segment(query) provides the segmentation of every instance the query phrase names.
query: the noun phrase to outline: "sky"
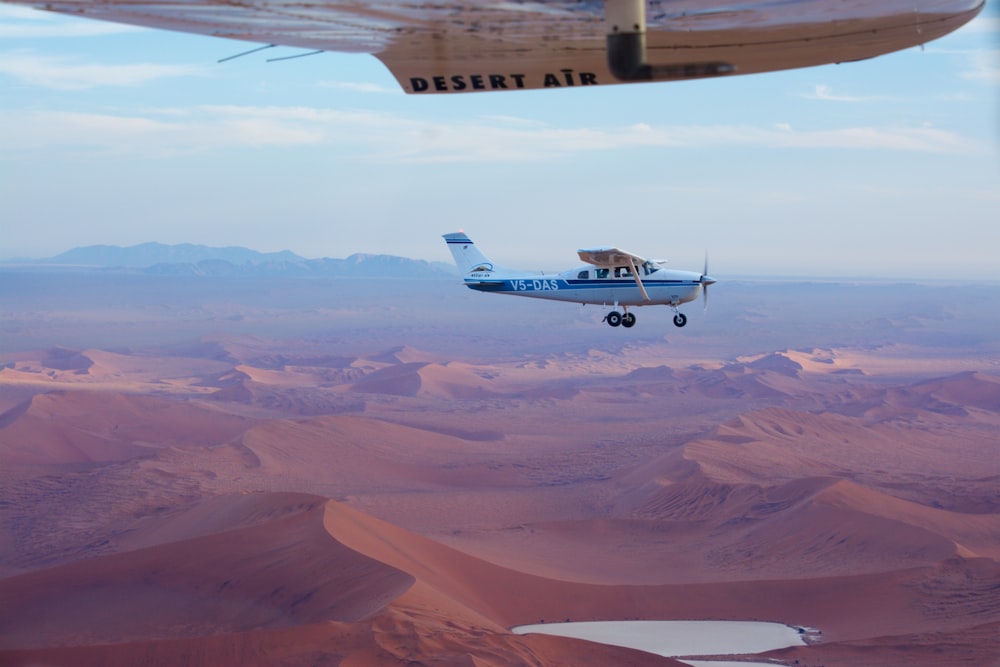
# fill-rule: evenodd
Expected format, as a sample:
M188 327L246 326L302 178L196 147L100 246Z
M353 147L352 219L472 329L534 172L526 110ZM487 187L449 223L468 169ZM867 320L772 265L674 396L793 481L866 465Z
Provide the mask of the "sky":
M688 82L466 95L406 96L375 57L334 52L269 64L266 58L303 52L283 47L223 63L216 61L253 47L247 43L115 25L0 4L0 259L49 257L74 247L98 244L131 245L152 241L292 251L308 258L378 253L450 262L441 234L462 229L498 264L534 270L561 270L577 264L576 248L614 245L645 257L668 258L673 268L699 270L708 252L712 274L854 278L1000 280L1000 9L994 0L975 21L947 37L913 49L858 63Z

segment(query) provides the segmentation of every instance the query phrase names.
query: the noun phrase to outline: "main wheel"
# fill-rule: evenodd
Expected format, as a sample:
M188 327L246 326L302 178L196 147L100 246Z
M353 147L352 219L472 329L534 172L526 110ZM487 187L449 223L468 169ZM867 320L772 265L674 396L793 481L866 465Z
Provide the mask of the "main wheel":
M617 327L622 324L622 315L616 311L611 311L605 318L609 325L613 327Z
M674 324L678 327L682 327L686 325L687 319L685 315L681 313L677 313L673 319Z
M625 313L622 318L622 326L627 328L631 328L636 323L636 318L634 314L630 313Z

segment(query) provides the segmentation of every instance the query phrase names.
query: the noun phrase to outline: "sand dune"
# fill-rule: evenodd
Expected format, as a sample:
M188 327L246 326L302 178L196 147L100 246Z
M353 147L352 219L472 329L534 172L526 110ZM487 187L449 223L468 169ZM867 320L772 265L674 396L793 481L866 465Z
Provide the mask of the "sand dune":
M436 664L509 664L542 659L544 664L671 664L631 651L576 642L510 635L497 620L524 613L547 593L543 579L539 590L525 584L525 577L471 558L333 503L305 495L280 494L276 496L219 499L174 521L171 530L159 535L189 538L0 581L3 596L20 601L16 610L8 605L0 614L6 665L60 657L60 651L10 651L35 646L82 645L94 648L73 650L74 660L127 664L138 655L171 661L192 651L217 656L200 664L239 664L278 636L284 651L273 646L266 650L307 661L311 651L340 655L359 665L385 664L387 658L433 657ZM356 547L383 558L382 562L360 554ZM291 649L288 640L313 635ZM192 642L148 641L184 637ZM404 574L393 562L421 576Z
M414 362L410 363L403 363L385 368L372 373L351 385L350 392L371 393L404 396L416 396L420 391L423 383L420 372L430 362Z
M461 489L479 485L522 485L523 481L515 471L504 472L491 469L493 441L468 440L444 434L363 417L350 416L328 417L302 421L272 421L251 429L241 438L242 445L252 452L259 462L258 475L274 479L287 479L296 484L335 495L375 493L381 490L429 490L443 488Z
M720 426L715 436L688 445L685 454L713 478L726 481L788 480L795 477L851 474L864 477L867 470L898 473L933 470L962 477L975 469L984 475L1000 474L993 452L995 427L991 422L969 423L963 435L950 429L929 429L908 419L872 421L844 415L792 411L779 408L769 408L745 414Z
M1000 561L1000 514L971 514L948 511L930 507L890 496L847 481L840 481L823 491L817 501L832 507L843 507L924 529L947 538L955 543L958 553L964 557L986 557Z
M400 364L431 363L438 360L434 354L406 345L402 345L384 351L378 354L366 356L366 360L388 364L396 365Z
M557 638L513 636L506 628L519 623L620 618L719 618L776 620L822 628L823 642L788 653L805 664L944 665L942 653L969 667L984 664L1000 618L1000 471L996 458L999 378L948 359L908 366L920 351L908 348L877 367L873 348L735 345L681 336L607 340L606 326L586 340L543 344L519 329L493 347L465 342L466 356L450 353L446 339L416 337L401 345L328 331L297 341L211 336L173 348L110 352L86 345L6 356L0 374L0 447L4 518L0 531L0 596L19 603L0 609L2 664L243 664L634 665L672 664L664 659ZM935 378L918 369L948 368Z
M786 352L775 352L740 361L742 366L750 369L768 371L790 376L797 377L803 369L803 365L798 361L792 358L792 355Z
M147 396L128 395L109 392L89 392L78 391L40 394L0 417L0 445L5 465L32 464L49 465L117 461L145 455L155 448L179 444L214 444L230 440L251 426L250 420L213 411L192 404Z
M299 510L257 525L101 558L3 580L1 585L7 599L18 600L18 605L6 605L0 617L5 648L75 644L113 643L277 628L322 621L354 621L370 616L411 586L413 579L336 543L322 527L323 501L315 497L310 503L298 498Z
M709 551L708 559L721 570L735 569L745 577L763 576L789 578L893 571L901 568L932 564L957 554L959 549L952 540L928 529L897 521L863 510L828 504L820 497L783 509L781 498L769 506L756 506L756 514L743 518L744 526L731 532L725 545Z
M997 570L956 562L945 569L932 568L885 576L662 586L595 586L535 577L487 563L337 503L300 494L282 495L224 499L175 522L170 533L176 537L210 531L229 525L230 529L0 581L0 592L20 605L0 611L5 664L20 664L67 655L79 656L79 664L128 664L139 655L155 661L174 661L186 655L197 664L241 664L253 657L269 664L283 659L308 662L313 655L339 656L356 665L386 664L386 660L432 660L437 664L672 664L628 651L576 642L514 637L504 629L513 624L572 616L576 620L607 618L789 618L824 627L831 642L855 641L857 637L898 635L902 628L954 627L955 619L942 625L931 589L954 585L956 575L977 581L985 594ZM26 650L33 646L88 645L63 655L57 650ZM119 646L94 646L109 641Z
M402 613L388 614L376 624L326 622L284 629L212 636L191 639L132 642L125 644L11 651L0 651L5 663L12 666L69 665L76 667L105 667L109 665L172 664L212 667L240 667L246 665L314 665L337 664L347 667L383 667L387 665L433 665L437 667L507 667L511 665L543 665L547 667L605 667L610 664L625 667L684 667L683 663L645 653L574 640L537 635L521 637L514 635L488 633L479 628L468 628L448 619L432 618L430 623L419 623ZM444 625L450 632L440 632Z
M39 356L39 365L45 368L53 369L63 371L68 371L87 372L94 364L94 360L83 351L60 348L51 348Z
M358 380L350 385L349 390L353 392L408 396L420 396L444 398L478 398L487 397L499 393L495 384L489 379L489 375L468 364L456 363L440 364L428 362L407 362L378 370Z
M925 398L931 398L950 404L960 410L967 408L974 408L995 413L1000 412L1000 377L979 372L967 371L948 377L924 381L910 386L907 390L896 390L900 393L907 391Z
M295 367L285 370L265 370L245 365L237 365L232 369L219 375L203 379L198 385L215 388L209 398L236 412L245 412L247 407L261 408L256 413L263 417L288 416L294 415L309 416L350 412L360 412L364 406L363 398L348 398L336 387L341 383L363 376L363 371L349 367L333 369L305 367Z

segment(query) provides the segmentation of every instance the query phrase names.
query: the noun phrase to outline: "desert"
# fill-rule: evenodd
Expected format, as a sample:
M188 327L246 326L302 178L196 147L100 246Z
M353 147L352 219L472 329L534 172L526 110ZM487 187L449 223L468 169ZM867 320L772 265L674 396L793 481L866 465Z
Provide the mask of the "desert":
M0 544L0 662L6 665L679 665L677 659L573 638L513 633L515 626L573 621L766 621L815 630L803 644L757 654L711 655L703 659L792 665L917 667L1000 666L1000 285L721 277L706 313L693 303L687 328L673 328L670 309L647 308L628 334L601 324L602 308L530 302L471 292L445 275L404 278L133 274L83 268L5 267L0 269L0 466L3 520Z

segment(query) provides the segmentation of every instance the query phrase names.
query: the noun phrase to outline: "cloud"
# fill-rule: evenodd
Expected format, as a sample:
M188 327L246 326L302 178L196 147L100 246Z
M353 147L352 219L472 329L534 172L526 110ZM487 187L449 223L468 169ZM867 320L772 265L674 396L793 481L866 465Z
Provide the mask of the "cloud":
M78 37L87 37L141 31L146 29L139 27L93 20L86 21L65 17L55 13L36 10L26 7L7 5L0 5L0 38L23 39Z
M824 101L845 102L853 103L879 101L884 101L889 98L882 96L856 96L839 94L835 94L831 86L823 84L816 84L813 93L803 95L804 98Z
M960 72L960 77L966 80L985 83L992 85L1000 85L1000 48L991 50L983 50L972 52L967 55L970 64Z
M452 123L415 119L403 114L297 107L202 106L188 109L148 110L136 115L93 114L55 111L7 111L0 116L0 149L11 150L61 149L151 155L187 154L247 147L295 148L302 147L335 147L370 162L393 163L527 162L550 160L599 151L737 148L820 150L870 150L973 154L983 151L982 145L952 132L929 126L907 127L861 127L801 130L784 123L769 127L738 125L659 126L646 123L617 127L556 127L540 122L502 116Z
M353 92L377 94L386 94L403 95L403 91L398 87L389 87L373 83L355 82L322 81L316 84L318 87Z
M30 52L0 52L0 73L7 74L29 85L60 90L83 90L103 86L134 86L165 78L188 76L207 76L207 70L197 66L141 63L113 65L80 62L77 58L38 55Z
M193 112L170 109L161 114L151 113L145 116L130 116L54 111L0 112L0 119L6 128L18 128L7 136L0 130L0 149L23 151L50 149L118 154L137 154L147 157L160 157L242 147L285 147L323 143L323 134L307 124L297 124L287 119L283 121L264 114L228 113L224 110L201 109Z
M982 13L960 29L960 33L995 34L1000 34L1000 16L990 16Z

